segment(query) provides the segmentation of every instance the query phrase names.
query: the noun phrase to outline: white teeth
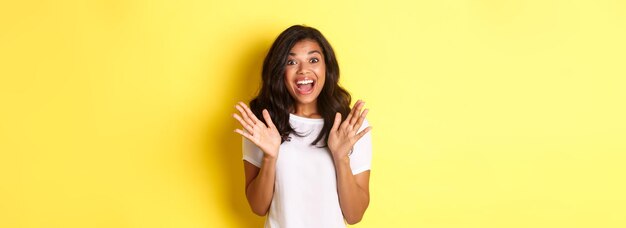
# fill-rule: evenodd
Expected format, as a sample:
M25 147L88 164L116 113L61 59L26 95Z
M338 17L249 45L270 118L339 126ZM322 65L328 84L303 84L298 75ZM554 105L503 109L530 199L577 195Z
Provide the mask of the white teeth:
M300 85L313 83L313 80L309 79L310 80L301 80L296 82L296 84Z

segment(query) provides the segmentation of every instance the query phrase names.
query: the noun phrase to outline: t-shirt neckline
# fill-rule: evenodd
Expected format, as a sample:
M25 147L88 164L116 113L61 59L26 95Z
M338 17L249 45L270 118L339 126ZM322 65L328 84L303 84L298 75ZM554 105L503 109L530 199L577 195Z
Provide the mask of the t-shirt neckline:
M320 118L309 118L298 116L292 113L290 113L290 119L292 119L298 121L304 122L317 123L324 123L324 119Z

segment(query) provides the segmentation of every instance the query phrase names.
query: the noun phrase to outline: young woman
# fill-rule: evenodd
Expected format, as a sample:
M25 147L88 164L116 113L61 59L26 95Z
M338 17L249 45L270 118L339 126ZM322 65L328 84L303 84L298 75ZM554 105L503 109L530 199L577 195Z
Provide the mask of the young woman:
M369 203L369 183L371 156L371 128L365 118L368 111L360 100L350 109L351 95L339 85L339 68L333 49L323 35L314 28L296 25L282 32L272 45L264 61L262 72L262 87L257 97L250 102L250 108L240 101L235 107L240 112L232 115L243 127L234 131L244 136L243 153L247 198L252 211L261 216L268 215L264 227L346 227L345 223L354 224L361 220Z

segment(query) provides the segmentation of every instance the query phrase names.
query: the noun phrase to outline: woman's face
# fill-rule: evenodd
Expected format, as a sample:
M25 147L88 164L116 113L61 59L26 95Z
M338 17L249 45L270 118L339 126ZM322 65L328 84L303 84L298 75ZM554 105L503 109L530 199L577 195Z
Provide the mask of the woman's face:
M312 104L316 104L319 95L324 85L326 69L322 50L317 42L309 39L305 39L296 43L290 51L285 69L285 75L284 79L288 90L291 95L295 100L298 105Z

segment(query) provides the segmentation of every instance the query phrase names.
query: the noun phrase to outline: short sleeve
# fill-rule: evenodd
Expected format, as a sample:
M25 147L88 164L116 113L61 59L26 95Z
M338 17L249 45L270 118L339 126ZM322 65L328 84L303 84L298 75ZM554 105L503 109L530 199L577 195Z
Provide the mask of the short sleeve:
M350 164L353 175L369 170L370 170L371 166L372 154L372 142L371 131L363 136L360 140L355 143L353 150L350 156ZM366 119L363 124L359 130L359 132L370 125Z
M243 159L260 168L262 163L263 153L260 148L259 148L252 142L246 138L242 136L242 141Z

